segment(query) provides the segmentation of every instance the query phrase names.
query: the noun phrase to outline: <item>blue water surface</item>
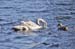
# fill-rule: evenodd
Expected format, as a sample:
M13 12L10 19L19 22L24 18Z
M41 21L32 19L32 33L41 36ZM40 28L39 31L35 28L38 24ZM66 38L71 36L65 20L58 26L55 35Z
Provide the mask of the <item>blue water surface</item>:
M0 49L75 49L75 1L73 0L0 0ZM21 24L19 23L22 21L26 21L30 20L36 22L37 17L38 18L42 18L47 21L48 25L48 28L41 30L29 32L14 32L11 28L15 25ZM62 31L58 30L57 25L60 22L69 27L69 30L67 31Z

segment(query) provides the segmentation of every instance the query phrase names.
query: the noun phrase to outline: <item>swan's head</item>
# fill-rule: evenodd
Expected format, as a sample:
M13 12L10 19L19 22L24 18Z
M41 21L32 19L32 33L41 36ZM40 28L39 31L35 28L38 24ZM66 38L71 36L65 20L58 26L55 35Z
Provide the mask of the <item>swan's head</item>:
M39 18L38 20L37 18L37 24L43 27L43 28L47 28L47 22L43 19Z

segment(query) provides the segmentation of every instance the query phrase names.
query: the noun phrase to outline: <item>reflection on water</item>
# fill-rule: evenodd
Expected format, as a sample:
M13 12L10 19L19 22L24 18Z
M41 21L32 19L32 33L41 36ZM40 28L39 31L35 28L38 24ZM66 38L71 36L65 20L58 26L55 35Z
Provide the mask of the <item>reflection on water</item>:
M74 44L75 46L75 32L74 34L75 30L74 32L75 26L75 16L74 18L75 12L75 8L74 8L75 6L73 6L74 4L75 3L71 0L56 0L58 1L54 0L0 0L0 39L1 37L0 42L0 49L75 49ZM20 24L20 22L24 20L25 21L31 20L35 22L37 21L34 21L38 18L42 18L45 19L48 23L48 28L43 30L41 30L30 32L14 32L11 28L15 25ZM57 24L60 22L63 23L63 24L68 26L69 28L69 30L67 31L61 31L59 30L58 32L57 28Z

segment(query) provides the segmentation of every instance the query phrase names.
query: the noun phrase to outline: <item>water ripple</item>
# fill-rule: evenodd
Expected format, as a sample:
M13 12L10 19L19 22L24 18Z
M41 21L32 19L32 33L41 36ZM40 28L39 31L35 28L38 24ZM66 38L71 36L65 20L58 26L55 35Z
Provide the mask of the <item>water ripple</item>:
M75 46L74 42L75 40L74 36L75 38L74 28L75 30L74 26L75 28L75 19L74 14L75 14L74 10L75 12L75 7L71 5L73 5L75 4L70 1L72 0L56 0L58 1L52 0L19 0L21 1L15 0L0 0L0 39L1 37L0 42L0 49L62 49L60 48L65 49L73 49L75 48L74 44ZM42 18L46 20L48 24L48 28L43 30L33 31L29 33L30 32L14 32L10 29L15 25L20 24L20 21L26 21L31 20L35 22L35 20L38 18ZM57 29L57 25L59 21L65 25L69 27L69 31L58 31ZM68 48L65 48L66 47Z

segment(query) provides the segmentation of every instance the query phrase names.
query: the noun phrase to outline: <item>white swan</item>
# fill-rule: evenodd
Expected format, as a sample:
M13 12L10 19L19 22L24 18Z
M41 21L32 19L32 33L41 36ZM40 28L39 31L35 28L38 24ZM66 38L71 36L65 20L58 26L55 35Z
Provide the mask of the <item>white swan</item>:
M15 29L24 30L22 31L26 30L24 31L33 30L37 30L42 28L46 28L47 26L47 22L44 20L40 18L38 19L37 20L37 24L31 21L26 21L28 22L22 21L21 22L22 24L18 26L15 26L14 29ZM43 23L43 26L41 26L41 23Z

